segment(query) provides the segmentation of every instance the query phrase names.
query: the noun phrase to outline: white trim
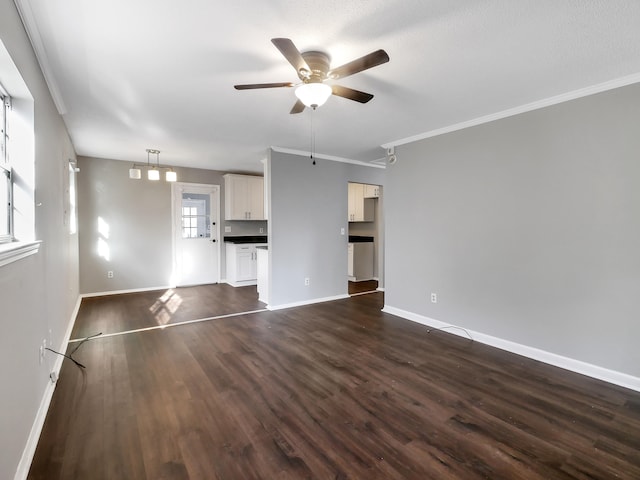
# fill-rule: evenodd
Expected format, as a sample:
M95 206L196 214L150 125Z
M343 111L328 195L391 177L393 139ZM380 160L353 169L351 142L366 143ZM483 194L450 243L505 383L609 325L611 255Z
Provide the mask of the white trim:
M245 280L233 282L227 281L224 282L227 284L233 287L237 287L252 286L257 285L257 279L253 279L251 280Z
M485 344L574 372L640 392L640 378L632 376L627 374L559 355L536 348L514 342L442 322L437 320L390 306L386 304L382 311L420 324L438 329L447 328L446 332L460 336L468 339L470 335L473 340Z
M371 290L367 291L361 292L350 294L349 293L349 297L352 297L366 295L376 293L378 293L377 290Z
M424 133L382 144L381 147L386 149L449 133L513 116L562 103L584 97L611 90L640 82L640 73L638 73L573 91L551 97L477 118L448 126L429 131Z
M374 168L385 169L387 165L381 165L368 162L341 157L316 153L314 153L314 158L352 164ZM274 146L269 147L275 152L289 154L306 157L310 157L311 153L307 151L286 148ZM373 161L378 161L381 159L377 159Z
M272 311L291 308L313 304L345 299L350 297L347 293L342 295L333 296L329 297L319 298L297 302L287 304L277 305L266 305L268 310Z
M56 385L47 379L47 384L31 429L28 438L15 474L14 480L24 480L27 478L45 421L55 389ZM78 314L81 303L80 295L77 300L61 344L58 351L65 352L67 348L72 330ZM55 372L58 379L64 357L56 355L53 367L49 373Z
M15 242L3 244L0 244L0 267L4 266L34 254L38 253L41 241L34 241L32 242Z
M266 312L269 310L265 309L260 309L235 313L225 314L216 316L184 321L162 325L158 325L123 331L108 333L93 337L91 337L91 340L97 340L117 336L127 335L135 333L139 333L157 330L163 330L169 328L204 322L215 320L230 318L258 313ZM76 343L84 341L86 338L79 338L75 339L71 339L68 343Z
M135 289L119 290L99 292L88 293L80 294L81 298L87 298L103 296L116 295L121 294L136 293L152 291L159 290L164 290L176 288L175 286L159 286L155 287L151 287Z

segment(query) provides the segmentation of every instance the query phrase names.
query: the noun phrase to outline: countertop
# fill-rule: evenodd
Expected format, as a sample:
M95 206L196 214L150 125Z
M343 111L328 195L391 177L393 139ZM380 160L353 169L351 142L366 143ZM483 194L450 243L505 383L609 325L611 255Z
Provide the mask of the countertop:
M239 244L256 243L267 243L267 235L256 235L252 236L224 236L224 242L229 243Z
M349 235L348 243L363 243L374 242L374 237L372 236L361 236Z

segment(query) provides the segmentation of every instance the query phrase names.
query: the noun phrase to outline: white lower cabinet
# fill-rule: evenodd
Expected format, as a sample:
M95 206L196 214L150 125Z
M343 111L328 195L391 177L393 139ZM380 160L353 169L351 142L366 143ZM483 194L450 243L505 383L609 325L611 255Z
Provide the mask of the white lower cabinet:
M227 283L235 287L257 284L257 254L256 247L260 245L267 245L265 244L244 244L226 243L226 279Z

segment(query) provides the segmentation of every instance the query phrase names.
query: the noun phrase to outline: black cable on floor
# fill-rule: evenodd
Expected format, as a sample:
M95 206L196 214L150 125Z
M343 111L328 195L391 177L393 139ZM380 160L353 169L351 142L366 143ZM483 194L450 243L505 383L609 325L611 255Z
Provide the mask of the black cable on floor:
M69 355L56 351L48 347L45 347L45 350L47 350L58 355L60 355L70 360L74 363L81 368L86 369L85 365L80 363L71 356L79 349L79 348L83 343L89 340L98 336L102 335L102 332L89 336L80 341L76 347L71 351Z

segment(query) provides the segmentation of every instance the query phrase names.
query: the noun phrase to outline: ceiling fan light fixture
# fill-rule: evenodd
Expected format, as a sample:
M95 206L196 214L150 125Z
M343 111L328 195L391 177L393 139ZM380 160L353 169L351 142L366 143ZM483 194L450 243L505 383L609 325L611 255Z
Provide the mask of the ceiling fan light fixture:
M323 105L332 94L332 90L329 85L322 83L305 83L295 88L295 94L299 100L307 106L314 109Z

